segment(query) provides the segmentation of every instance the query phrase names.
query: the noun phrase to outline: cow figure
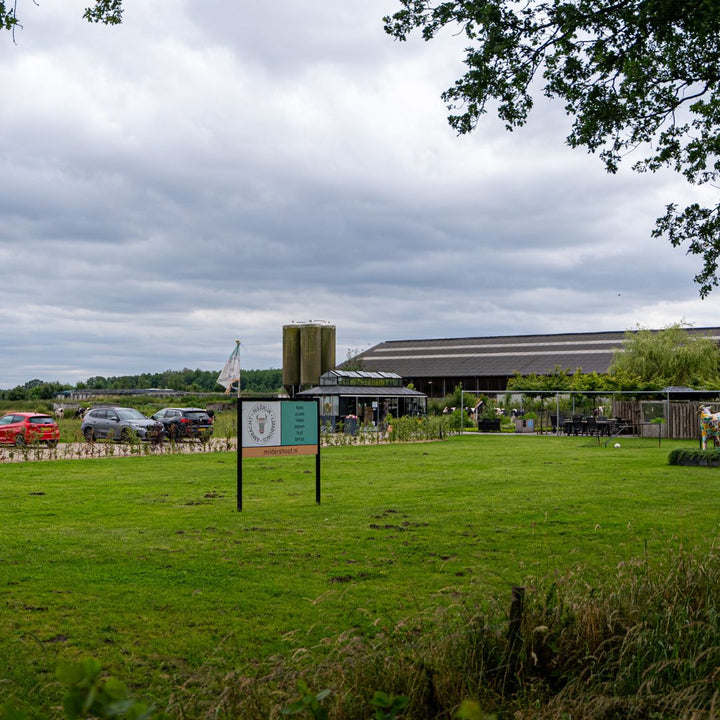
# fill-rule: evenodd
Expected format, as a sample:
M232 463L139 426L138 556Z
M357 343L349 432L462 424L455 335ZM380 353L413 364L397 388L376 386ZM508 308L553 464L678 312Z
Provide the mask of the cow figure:
M55 410L55 415L56 419L63 419L64 417L64 407L60 407Z
M700 419L701 447L705 451L708 439L712 439L716 447L720 442L720 413L712 413L707 405L700 408Z

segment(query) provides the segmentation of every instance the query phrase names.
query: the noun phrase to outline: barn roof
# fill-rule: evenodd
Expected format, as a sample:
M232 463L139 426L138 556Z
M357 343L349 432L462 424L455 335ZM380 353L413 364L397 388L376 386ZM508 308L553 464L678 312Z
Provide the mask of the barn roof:
M606 373L610 365L615 351L622 349L626 332L612 332L476 337L385 341L359 354L354 360L361 360L363 369L396 373L405 378L419 377L510 376L517 374L549 374L558 366L561 370ZM720 328L692 328L689 333L720 340Z

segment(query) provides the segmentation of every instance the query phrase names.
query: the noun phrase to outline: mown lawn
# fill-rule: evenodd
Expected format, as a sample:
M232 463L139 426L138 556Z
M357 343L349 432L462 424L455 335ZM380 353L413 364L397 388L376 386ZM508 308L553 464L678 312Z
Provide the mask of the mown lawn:
M237 513L235 454L145 457L0 465L0 697L47 707L59 699L52 673L59 660L93 656L145 698L164 704L180 686L191 687L199 678L254 667L276 654L306 661L323 654L326 642L351 628L369 637L412 617L460 602L485 603L490 609L507 608L511 586L572 571L591 584L609 582L619 563L638 557L662 558L679 547L703 550L716 545L720 528L720 503L718 470L667 466L668 450L684 444L624 439L618 449L581 438L468 436L435 443L329 448L322 455L323 503L314 503L314 460L309 458L244 461L244 512Z

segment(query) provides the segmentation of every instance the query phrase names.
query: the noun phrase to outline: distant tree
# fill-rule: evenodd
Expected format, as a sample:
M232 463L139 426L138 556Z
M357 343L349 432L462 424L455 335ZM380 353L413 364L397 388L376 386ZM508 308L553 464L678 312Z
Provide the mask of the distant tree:
M108 387L106 378L99 376L94 376L89 378L83 383L83 387L89 389L104 389Z
M61 391L69 389L71 386L54 382L41 382L28 389L28 399L39 400L49 400L55 398Z
M509 131L524 124L534 104L534 93L560 99L574 122L566 143L599 153L608 172L615 173L623 157L641 146L645 155L632 168L640 173L668 167L693 184L714 183L720 176L720 9L716 0L464 0L398 0L402 9L384 19L387 34L404 41L416 29L429 41L448 26L465 38L465 73L442 96L450 111L449 124L461 134L475 130L480 118L491 106ZM666 236L674 246L687 244L689 253L702 257L702 270L694 277L703 298L718 284L717 267L720 251L720 204L705 208L695 202L681 210L673 202L656 222L653 236Z
M20 386L15 386L17 387L4 391L4 399L13 401L26 400L28 397L28 391L26 387Z
M342 370L364 370L364 365L363 358L360 356L363 350L355 348L348 348L345 361L342 365Z
M54 382L46 382L38 379L34 379L24 384L11 389L0 391L0 399L15 401L24 400L50 400L56 397L61 391L71 389L71 385Z
M508 380L507 389L517 391L541 391L566 390L571 388L573 376L569 370L561 368L558 364L551 373L543 375L533 373L528 375L517 374Z
M637 388L658 389L668 386L704 387L717 388L720 381L720 349L713 339L691 334L679 323L660 331L641 329L626 333L622 350L615 351L608 378L622 380L626 386L631 383Z
M275 394L279 392L282 386L282 369L268 369L266 370L246 370L241 373L241 388L243 392L250 392L258 394ZM215 379L218 377L216 373Z
M122 0L95 0L94 4L84 10L83 17L90 22L112 25L121 23L123 11ZM17 7L17 0L11 3L0 0L0 29L13 30L17 27L22 27L19 21L16 13Z

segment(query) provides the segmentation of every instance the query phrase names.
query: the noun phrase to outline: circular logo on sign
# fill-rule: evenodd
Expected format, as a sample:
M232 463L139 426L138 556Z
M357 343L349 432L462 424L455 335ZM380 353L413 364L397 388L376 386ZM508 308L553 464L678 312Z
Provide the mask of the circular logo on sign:
M270 406L263 404L258 404L249 412L247 420L247 429L250 436L255 443L269 443L274 436L277 425L277 420L275 412Z

